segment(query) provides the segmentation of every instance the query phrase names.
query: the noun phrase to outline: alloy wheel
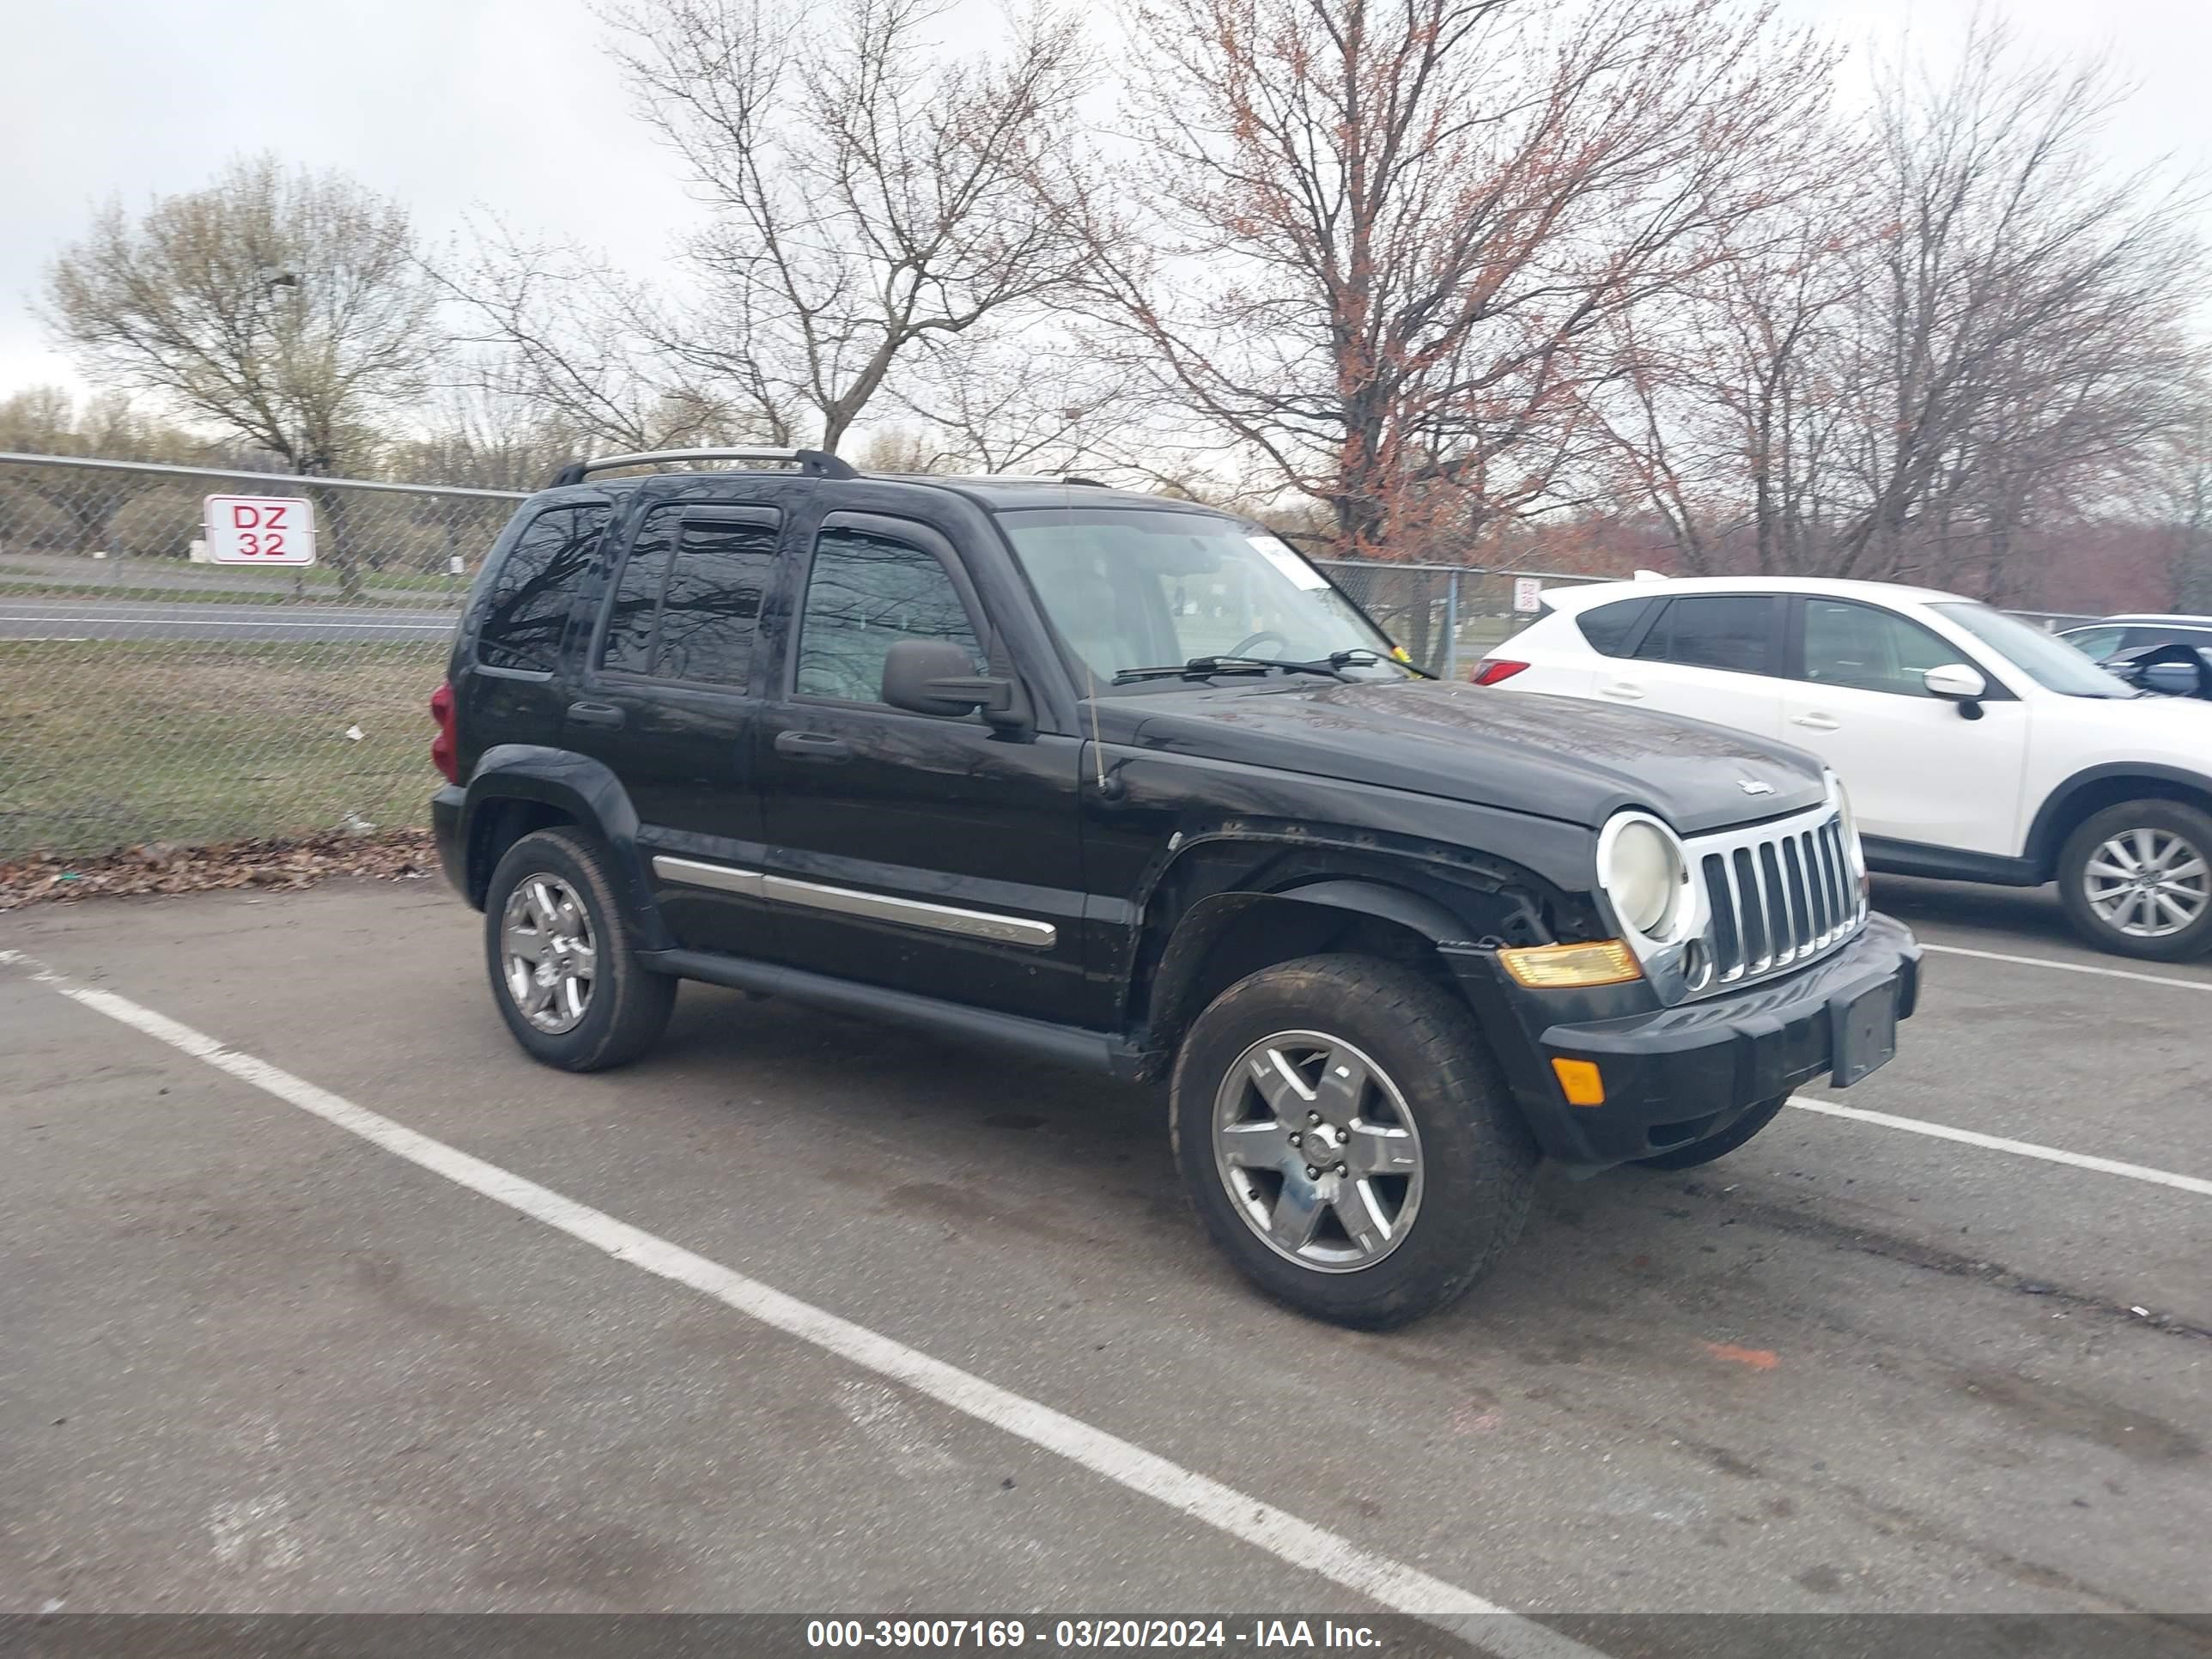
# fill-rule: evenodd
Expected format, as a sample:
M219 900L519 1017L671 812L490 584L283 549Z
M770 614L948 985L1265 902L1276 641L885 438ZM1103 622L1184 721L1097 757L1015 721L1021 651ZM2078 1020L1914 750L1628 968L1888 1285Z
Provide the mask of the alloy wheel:
M538 872L524 878L511 891L502 912L501 941L504 981L517 1010L535 1029L555 1036L573 1030L586 1016L597 976L596 944L588 916L574 890L558 876Z
M1212 1131L1217 1172L1242 1219L1271 1249L1305 1267L1332 1273L1373 1267L1402 1243L1416 1217L1422 1195L1422 1157L1418 1129L1401 1090L1372 1059L1340 1038L1316 1031L1285 1031L1255 1042L1228 1068L1215 1100Z
M2198 921L2212 906L2212 866L2203 851L2172 830L2138 827L2104 840L2083 866L2083 895L2099 919L2119 933L2133 938L2162 938L2181 933Z

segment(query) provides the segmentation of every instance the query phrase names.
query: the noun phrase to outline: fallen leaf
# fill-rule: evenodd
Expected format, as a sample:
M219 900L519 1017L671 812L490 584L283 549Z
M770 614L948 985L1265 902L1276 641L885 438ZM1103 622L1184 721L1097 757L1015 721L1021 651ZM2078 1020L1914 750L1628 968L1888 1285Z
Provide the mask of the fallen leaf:
M1762 1371L1773 1370L1778 1364L1778 1356L1772 1351L1747 1348L1731 1344L1709 1342L1705 1345L1708 1352L1715 1358Z

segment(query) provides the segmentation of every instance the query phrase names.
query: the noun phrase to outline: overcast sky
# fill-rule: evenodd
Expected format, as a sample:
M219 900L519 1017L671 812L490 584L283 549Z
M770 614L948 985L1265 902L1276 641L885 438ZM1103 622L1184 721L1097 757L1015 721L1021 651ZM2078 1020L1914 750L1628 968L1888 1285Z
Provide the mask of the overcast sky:
M0 392L71 377L27 308L46 261L112 197L132 204L206 182L230 157L267 149L300 163L340 168L405 203L431 237L453 236L471 211L493 210L522 229L603 244L627 263L647 264L690 211L670 162L629 116L623 89L599 49L601 29L580 0L92 0L88 3L12 7L0 80ZM2212 154L2204 74L2212 59L2212 6L2204 0L1980 0L2039 52L2106 55L2138 89L2113 126L2112 149L2125 162L2170 153L2201 166ZM1978 0L1781 0L1786 12L1825 24L1856 46L1893 50L1909 30L1920 50L1941 55L1953 46Z

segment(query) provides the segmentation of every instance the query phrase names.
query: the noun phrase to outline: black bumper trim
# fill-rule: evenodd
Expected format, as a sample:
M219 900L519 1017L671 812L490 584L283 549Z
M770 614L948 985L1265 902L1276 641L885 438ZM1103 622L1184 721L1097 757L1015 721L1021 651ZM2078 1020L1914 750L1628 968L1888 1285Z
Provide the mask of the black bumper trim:
M1919 948L1904 926L1877 914L1844 949L1799 973L1740 991L1675 1007L1655 1006L1648 986L1622 987L1610 1000L1589 994L1534 992L1516 986L1497 965L1494 951L1449 952L1469 1000L1486 1027L1530 1127L1548 1156L1581 1168L1600 1168L1680 1148L1726 1129L1745 1111L1832 1072L1838 1012L1864 994L1893 985L1898 1019L1909 1018L1917 1000ZM1550 1067L1554 1057L1596 1062L1604 1082L1607 1103L1600 1107L1569 1107Z

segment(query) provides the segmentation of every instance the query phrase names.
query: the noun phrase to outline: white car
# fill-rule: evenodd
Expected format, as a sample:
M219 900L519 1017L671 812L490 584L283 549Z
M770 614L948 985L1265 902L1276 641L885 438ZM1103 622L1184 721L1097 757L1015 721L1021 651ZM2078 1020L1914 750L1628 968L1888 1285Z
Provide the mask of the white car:
M1547 612L1476 666L1474 679L1500 689L1601 701L1687 715L1799 745L1826 760L1846 783L1872 867L1892 872L2023 886L2056 880L2074 926L2099 947L2125 956L2176 961L2212 951L2212 703L2137 694L2075 649L2025 622L1956 594L1889 584L1771 578L1645 579L1547 591Z

